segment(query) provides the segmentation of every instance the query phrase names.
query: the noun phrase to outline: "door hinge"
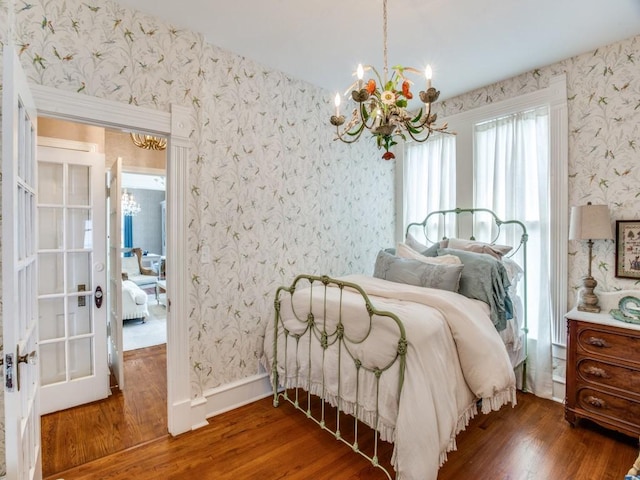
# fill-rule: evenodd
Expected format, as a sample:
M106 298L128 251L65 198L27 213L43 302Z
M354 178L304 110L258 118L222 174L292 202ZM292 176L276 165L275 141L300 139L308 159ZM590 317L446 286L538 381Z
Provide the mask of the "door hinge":
M110 198L110 188L111 187L107 186L105 187L106 197L106 198Z

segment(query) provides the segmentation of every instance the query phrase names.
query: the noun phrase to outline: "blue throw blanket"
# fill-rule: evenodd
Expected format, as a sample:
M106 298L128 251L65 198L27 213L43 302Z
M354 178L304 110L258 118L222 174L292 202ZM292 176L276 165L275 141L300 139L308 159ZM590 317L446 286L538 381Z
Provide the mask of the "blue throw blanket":
M487 254L479 253L447 248L437 250L438 256L445 255L455 255L462 261L463 265L458 293L467 297L483 301L490 306L490 318L498 331L506 329L506 321L513 318L513 304L508 294L510 282L505 268L501 261Z

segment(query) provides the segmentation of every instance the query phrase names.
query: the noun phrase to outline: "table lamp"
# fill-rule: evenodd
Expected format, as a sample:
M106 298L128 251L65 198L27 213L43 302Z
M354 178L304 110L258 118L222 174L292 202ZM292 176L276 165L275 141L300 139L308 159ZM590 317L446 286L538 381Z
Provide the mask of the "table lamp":
M600 308L598 305L598 298L594 292L597 282L592 276L592 262L593 258L592 249L594 240L608 240L613 238L609 213L607 205L594 205L590 202L583 206L575 206L571 208L569 239L572 240L587 241L589 257L588 275L583 278L583 285L580 291L577 310L596 313L600 312Z

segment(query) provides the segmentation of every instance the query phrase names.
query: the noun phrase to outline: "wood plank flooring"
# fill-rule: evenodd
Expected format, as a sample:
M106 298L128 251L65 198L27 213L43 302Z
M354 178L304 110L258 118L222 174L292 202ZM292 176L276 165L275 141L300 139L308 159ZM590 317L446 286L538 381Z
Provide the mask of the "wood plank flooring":
M167 435L166 344L157 346L124 352L125 382L131 387L123 392L113 386L111 396L104 400L43 416L41 421L43 468L43 476L47 476Z
M130 446L157 427L113 429L115 440L92 434L96 431L110 432L111 428L91 426L93 433L77 431L76 436L50 436L43 428L43 443L55 443L59 453L42 453L49 480L98 479L122 480L127 479L270 480L274 479L303 480L313 479L382 480L387 477L348 447L321 430L286 403L275 409L270 397L210 419L209 426L174 437L167 436L158 428L158 438L135 447ZM551 479L594 480L622 480L638 454L638 440L613 433L586 422L574 429L563 419L563 405L527 394L518 394L518 406L504 408L489 415L478 415L458 438L458 451L452 452L439 473L438 480L458 480L464 478L501 480L547 480ZM63 471L62 461L50 462L53 457L75 456L79 450L107 450L107 446L119 446L121 451ZM116 409L109 408L99 414L108 422L125 424L129 421L120 414L110 421L108 414ZM389 463L391 446L383 442L380 454L382 463ZM145 403L143 408L162 413L165 407L163 398L161 407ZM130 411L139 416L142 406L138 405ZM166 422L166 417L161 421L156 418L147 420L153 424ZM149 401L159 400L160 395L152 394ZM84 445L93 442L99 443L99 447ZM64 411L57 420L64 423ZM162 371L166 360L160 360Z

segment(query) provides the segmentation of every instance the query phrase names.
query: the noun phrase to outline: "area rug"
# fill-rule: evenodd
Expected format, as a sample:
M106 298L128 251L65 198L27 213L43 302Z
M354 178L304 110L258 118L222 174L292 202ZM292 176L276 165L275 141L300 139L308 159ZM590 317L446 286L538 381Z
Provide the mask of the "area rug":
M144 323L137 319L131 320L125 320L123 323L123 350L125 351L148 347L161 344L166 343L166 307L161 304L156 304L155 295L149 295L148 305L149 315Z

